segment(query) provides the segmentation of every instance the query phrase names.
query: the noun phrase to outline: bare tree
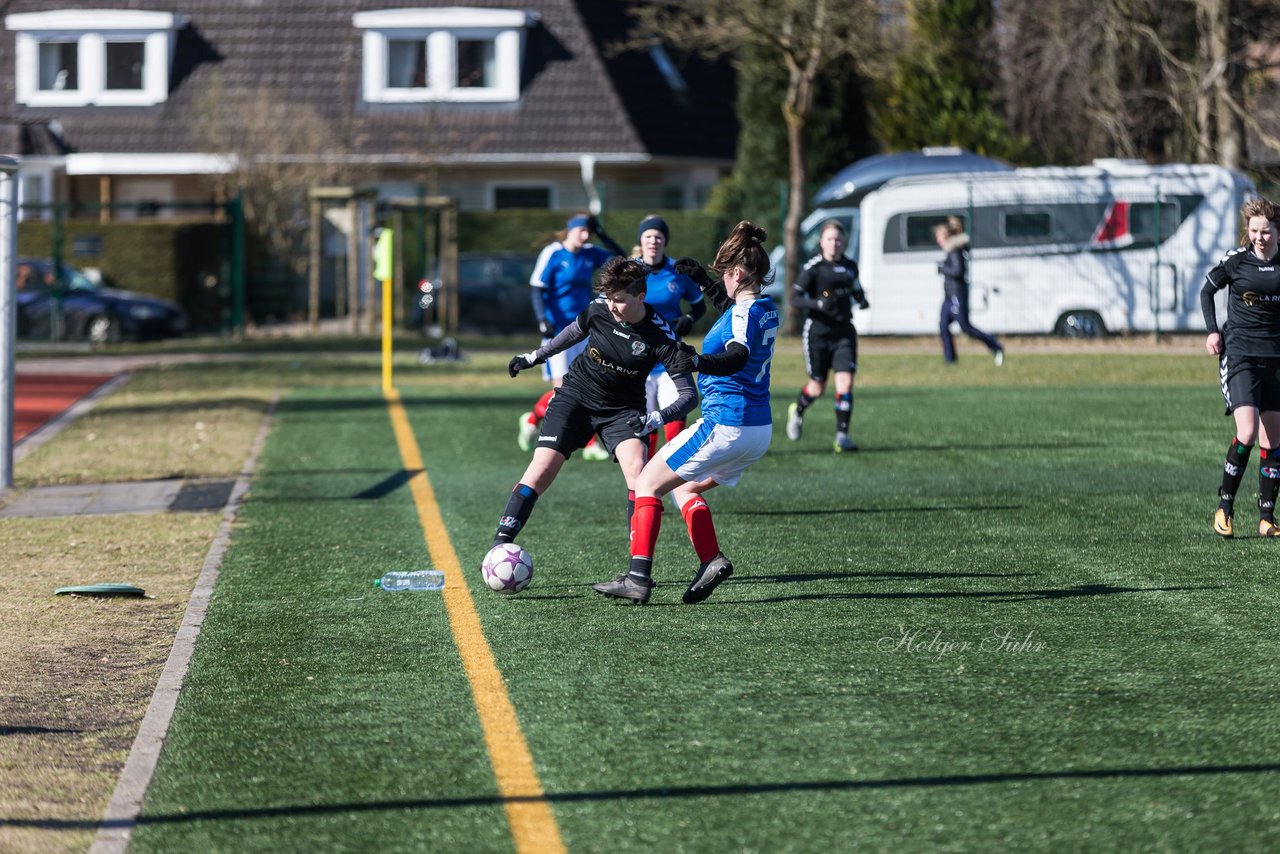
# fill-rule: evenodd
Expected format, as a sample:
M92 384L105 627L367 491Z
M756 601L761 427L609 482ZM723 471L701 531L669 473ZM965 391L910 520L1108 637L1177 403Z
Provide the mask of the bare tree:
M767 0L761 3L738 0L685 0L681 4L655 3L640 6L633 12L639 27L626 46L636 46L657 41L710 57L734 54L749 46L761 48L764 55L772 55L788 73L788 86L780 107L787 131L789 159L789 192L783 239L787 254L786 285L792 281L799 262L797 245L799 225L803 212L806 177L805 132L813 105L815 81L837 58L850 57L867 64L875 55L888 3L871 0Z
M1267 68L1256 46L1274 44L1280 37L1280 0L1062 0L1049 4L1026 0L1008 0L1000 4L1000 21L1003 95L1012 127L1035 141L1051 160L1084 160L1104 156L1211 161L1239 169L1246 163L1245 130L1251 130L1262 143L1280 151L1280 140L1267 133L1257 118L1263 104L1252 81Z
M226 99L233 97L219 79L205 89L197 112L201 119L193 134L200 146L213 153L228 156L232 169L214 179L217 189L225 197L241 194L247 225L264 238L273 254L286 262L293 276L303 276L309 263L305 245L310 225L306 194L312 186L332 184L349 170L345 163L346 140L342 129L318 114L315 109L265 85L246 93L235 92L232 109Z

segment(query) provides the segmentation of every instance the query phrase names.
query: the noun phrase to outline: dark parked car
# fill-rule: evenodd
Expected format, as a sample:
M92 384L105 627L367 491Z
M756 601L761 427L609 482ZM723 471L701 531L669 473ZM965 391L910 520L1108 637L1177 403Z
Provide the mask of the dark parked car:
M53 263L49 259L17 259L15 266L18 337L36 339L87 340L93 343L104 343L123 339L144 340L180 336L188 330L188 319L184 310L175 303L157 297L103 286L93 281L82 272L64 264L60 266L61 276L56 276Z
M537 324L532 307L529 282L536 260L534 256L510 252L491 253L460 253L458 263L460 304L458 311L459 331L506 334L536 332ZM440 281L434 276L419 283L418 293L410 323L415 329L439 325L438 315Z

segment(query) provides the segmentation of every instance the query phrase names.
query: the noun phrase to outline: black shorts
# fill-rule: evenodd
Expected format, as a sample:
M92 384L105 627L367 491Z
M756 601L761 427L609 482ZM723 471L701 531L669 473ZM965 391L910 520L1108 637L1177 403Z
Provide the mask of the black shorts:
M825 382L832 371L856 373L857 367L857 333L852 325L836 330L825 330L811 323L806 323L803 330L803 347L807 375L812 379L819 382Z
M1236 356L1224 353L1219 358L1220 387L1224 400L1226 414L1230 414L1236 407L1251 406L1261 411L1280 411L1280 357Z
M542 423L536 447L556 450L567 458L575 451L585 447L593 435L599 433L605 448L616 461L615 449L624 439L638 439L626 422L631 416L645 414L643 404L633 407L602 407L586 404L577 398L574 393L561 386L552 397Z

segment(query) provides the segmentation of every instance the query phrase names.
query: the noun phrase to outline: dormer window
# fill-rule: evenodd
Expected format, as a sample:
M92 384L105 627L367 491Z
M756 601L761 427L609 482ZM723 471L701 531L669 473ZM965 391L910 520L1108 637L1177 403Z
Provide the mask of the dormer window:
M168 97L170 67L176 31L187 25L187 17L165 12L69 9L8 15L4 18L6 28L15 32L15 91L17 103L33 106L147 106L163 103Z
M434 101L498 103L518 101L521 58L526 28L537 18L525 11L453 7L430 9L397 9L356 13L352 24L363 31L363 100L374 103L430 102Z

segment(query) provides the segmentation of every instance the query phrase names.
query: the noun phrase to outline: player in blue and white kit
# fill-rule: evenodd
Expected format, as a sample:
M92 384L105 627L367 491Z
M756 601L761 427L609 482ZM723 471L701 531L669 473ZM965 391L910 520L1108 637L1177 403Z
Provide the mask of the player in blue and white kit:
M562 231L540 253L530 280L532 303L544 344L571 324L593 300L593 275L611 257L624 254L620 247L605 235L594 218L584 212L571 216ZM586 347L585 341L552 357L543 367L543 377L552 384L552 389L542 395L532 411L522 414L519 419L518 444L522 450L530 450L539 432L539 426L555 389L559 388L570 364ZM594 230L608 248L601 248L588 242ZM592 458L607 459L609 455L596 453Z
M670 237L668 224L658 215L652 213L640 222L637 232L638 254L636 259L642 263L648 272L645 302L651 305L680 338L687 335L697 321L706 312L706 303L695 282L676 268L676 264L666 255L666 247ZM662 409L675 401L677 392L663 365L659 361L646 383L647 406L650 411ZM686 425L683 419L667 423L663 429L664 439L668 441L682 431ZM658 432L649 434L649 456L654 456L658 446ZM682 308L686 302L689 306L688 313Z
M768 450L772 432L769 386L770 367L779 326L778 308L760 293L771 275L765 230L743 220L721 246L711 268L722 276L723 296L715 303L725 311L704 338L702 354L693 352L703 417L674 438L646 465L635 484L636 501L631 530L631 558L628 570L614 579L592 586L598 593L643 604L648 601L652 588L652 563L663 511L662 496L673 493L701 565L682 598L685 603L703 602L733 571L732 563L721 553L709 508L701 495L718 485L735 486L744 471Z

